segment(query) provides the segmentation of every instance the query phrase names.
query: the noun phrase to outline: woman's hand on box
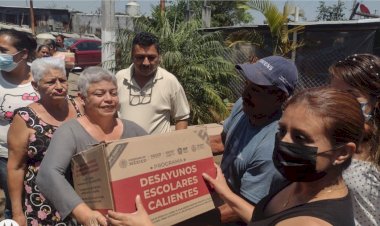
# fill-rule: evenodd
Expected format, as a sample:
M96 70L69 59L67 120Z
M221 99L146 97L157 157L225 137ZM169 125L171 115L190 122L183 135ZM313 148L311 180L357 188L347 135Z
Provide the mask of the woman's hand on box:
M103 226L107 226L107 221L105 217L99 212L95 211L90 208L84 203L81 203L75 207L72 212L73 217L81 224L85 226L99 226L97 225Z
M108 212L107 220L109 224L109 225L114 226L154 226L154 225L151 221L145 209L142 204L141 199L139 195L137 195L136 198L136 205L137 211L133 213L122 213L111 211Z
M202 174L203 178L211 185L211 187L215 189L215 190L224 201L231 193L233 193L229 187L224 176L220 167L216 164L214 164L216 168L217 173L216 174L216 178L213 178L209 175L205 173Z
M85 222L84 226L108 226L106 218L99 212L97 211L92 211L92 214L90 218Z

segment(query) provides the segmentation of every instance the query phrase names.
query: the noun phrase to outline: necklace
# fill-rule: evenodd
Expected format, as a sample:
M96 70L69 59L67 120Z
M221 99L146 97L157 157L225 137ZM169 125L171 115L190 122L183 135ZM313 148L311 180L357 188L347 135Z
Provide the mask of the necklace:
M287 197L286 201L282 206L283 209L287 207L289 203L290 199L290 195L288 195L288 199Z
M331 187L329 189L325 188L321 190L321 191L317 193L317 195L313 197L313 199L318 198L321 194L330 193L334 191L336 191L341 190L346 188L346 186L344 185L339 185L337 188ZM290 190L287 198L285 202L285 203L282 204L282 208L284 209L285 208L289 205L291 198L292 194L291 196L291 192Z
M283 204L282 205L283 210L284 209L289 205L290 197L290 193L291 193L289 190L288 198L287 198L285 203Z

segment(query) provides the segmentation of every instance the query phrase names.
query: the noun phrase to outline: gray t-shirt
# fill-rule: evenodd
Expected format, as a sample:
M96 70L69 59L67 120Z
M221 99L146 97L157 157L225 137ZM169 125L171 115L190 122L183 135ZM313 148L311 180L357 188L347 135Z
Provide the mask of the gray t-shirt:
M59 127L54 134L45 156L41 164L37 178L37 184L41 192L54 206L59 212L64 220L78 204L83 203L83 201L77 194L65 177L66 172L70 165L72 156L87 149L91 146L98 144L99 142L92 137L82 126L76 119L72 119ZM123 124L123 133L120 139L145 135L147 134L142 128L132 121L122 120Z
M261 199L267 195L272 186L280 186L286 181L274 166L272 158L275 140L275 135L278 130L278 120L281 115L276 115L271 122L266 125L260 126L252 126L247 115L242 111L242 100L241 98L235 103L231 114L224 124L224 132L226 133L225 150L221 165L222 170L227 181L234 192L252 203L257 204Z

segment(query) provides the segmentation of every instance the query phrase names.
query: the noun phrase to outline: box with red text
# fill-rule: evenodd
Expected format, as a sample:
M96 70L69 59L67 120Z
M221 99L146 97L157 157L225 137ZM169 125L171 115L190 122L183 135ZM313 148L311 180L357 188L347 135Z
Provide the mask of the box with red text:
M141 197L142 202L152 221L157 225L172 225L208 211L215 208L207 185L202 176L203 171L215 177L215 168L206 127L194 127L190 129L176 131L164 134L152 135L121 140L99 145L91 148L74 156L72 160L72 169L75 189L81 198L92 208L104 213L108 210L114 210L120 212L130 213L135 211L135 198L138 193Z

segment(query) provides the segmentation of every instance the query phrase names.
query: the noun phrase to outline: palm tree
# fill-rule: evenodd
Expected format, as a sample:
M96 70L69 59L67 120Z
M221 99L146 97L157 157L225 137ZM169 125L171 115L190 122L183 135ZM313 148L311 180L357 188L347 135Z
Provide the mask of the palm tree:
M174 28L165 15L157 15L157 18L152 21L145 18L137 19L135 23L135 31L125 30L121 30L117 36L116 47L118 51L118 59L122 59L122 61L117 61L117 69L125 68L131 64L131 45L135 32L146 31L155 34L159 39L160 44L161 66L175 75L183 86L187 96L190 105L191 113L190 124L200 124L214 122L222 120L228 116L229 112L223 99L231 95L231 91L228 87L228 84L237 77L234 65L223 57L229 50L223 45L223 38L220 32L208 33L202 33L198 30L201 26L201 21L194 20L177 24Z
M303 45L303 41L295 43L288 38L292 33L300 31L304 29L304 26L297 26L291 29L288 29L288 24L289 20L288 18L290 10L290 6L286 3L283 12L279 11L277 7L271 1L267 0L251 0L247 3L247 6L262 13L266 19L270 32L272 38L272 42L271 46L273 55L278 55L285 56L297 48ZM240 43L248 43L258 47L265 48L264 43L264 39L261 34L254 31L240 30L229 35L226 40L226 44L230 47L232 47Z

